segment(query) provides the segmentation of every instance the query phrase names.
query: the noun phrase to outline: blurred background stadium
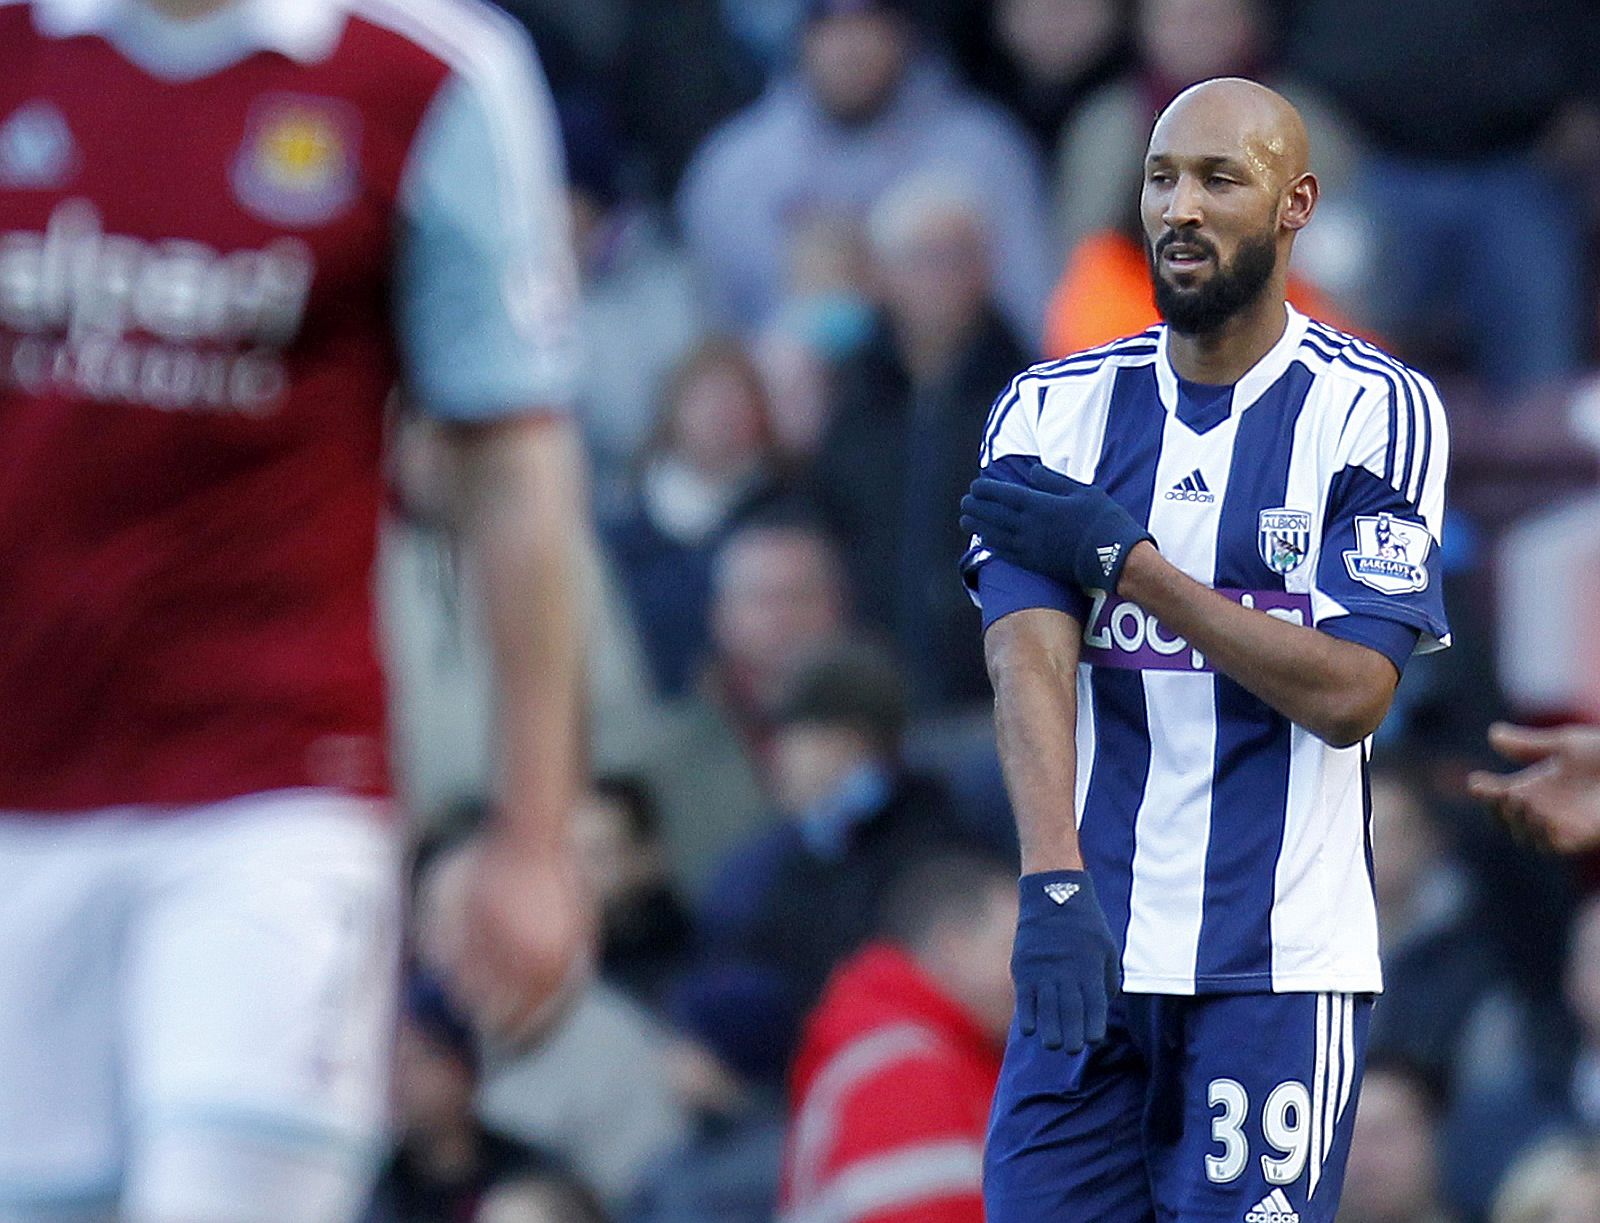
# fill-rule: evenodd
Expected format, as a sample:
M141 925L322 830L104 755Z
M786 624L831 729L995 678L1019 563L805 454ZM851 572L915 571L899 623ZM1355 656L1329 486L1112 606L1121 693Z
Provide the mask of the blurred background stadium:
M1600 718L1600 18L1587 0L504 0L533 35L558 103L567 155L588 359L579 406L592 466L600 603L591 668L594 783L578 824L605 918L598 977L532 1052L480 1049L428 977L429 916L482 809L488 771L486 663L459 589L428 428L408 423L395 452L396 506L381 567L405 798L417 821L416 956L399 1050L396 1143L373 1220L755 1223L774 1217L788 1072L804 1019L834 968L876 931L898 867L924 848L1009 854L1010 822L989 729L977 618L956 580L956 501L971 477L989 402L1024 363L1105 341L1155 321L1134 215L1144 141L1154 114L1185 85L1215 75L1248 74L1281 89L1308 118L1323 204L1297 249L1292 296L1305 311L1373 338L1436 378L1451 418L1454 445L1445 559L1455 648L1413 664L1375 749L1374 834L1387 975L1341 1219L1359 1223L1600 1221L1600 907L1597 863L1559 861L1521 848L1464 794L1490 719Z

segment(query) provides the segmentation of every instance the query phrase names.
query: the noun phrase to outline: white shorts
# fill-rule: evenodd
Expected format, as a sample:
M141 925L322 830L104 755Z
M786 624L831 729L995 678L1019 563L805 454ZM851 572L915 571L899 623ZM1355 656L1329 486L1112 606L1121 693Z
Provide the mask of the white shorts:
M385 1124L400 916L398 839L373 801L301 789L158 814L130 807L63 817L0 816L0 1207L116 1197L137 1170L142 1151L169 1148L175 1132L229 1133L351 1155L353 1167L370 1165Z

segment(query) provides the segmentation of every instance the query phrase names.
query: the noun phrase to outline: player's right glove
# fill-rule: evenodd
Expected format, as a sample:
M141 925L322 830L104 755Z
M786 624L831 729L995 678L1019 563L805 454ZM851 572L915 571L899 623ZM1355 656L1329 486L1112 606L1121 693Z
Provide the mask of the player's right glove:
M1019 881L1019 918L1012 958L1018 1022L1022 1036L1038 1036L1046 1048L1074 1052L1105 1037L1109 1002L1120 988L1119 955L1086 871L1053 871L1023 875Z
M1142 541L1154 542L1153 535L1103 490L1035 463L1027 474L1027 486L980 475L960 504L962 529L980 537L987 548L1004 559L1023 568L1086 589L1114 592L1130 553Z

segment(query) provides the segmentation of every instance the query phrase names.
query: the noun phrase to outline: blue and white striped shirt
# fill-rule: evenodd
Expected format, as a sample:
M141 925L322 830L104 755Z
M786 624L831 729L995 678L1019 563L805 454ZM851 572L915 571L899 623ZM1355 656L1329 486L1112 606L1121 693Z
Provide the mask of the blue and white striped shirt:
M1449 645L1438 570L1449 437L1438 395L1427 379L1369 344L1289 311L1286 331L1275 347L1231 388L1181 383L1169 362L1165 327L1029 370L1015 378L992 411L980 460L986 474L1020 480L1034 461L1102 487L1153 533L1165 558L1191 577L1264 612L1394 652L1395 638L1426 652ZM1026 574L1028 598L998 597L1003 570L975 537L962 569L979 603L994 581L986 623L1020 605L1057 607L1084 625L1078 688L1076 807L1082 849L1113 930L1122 939L1125 987L1132 992L1377 991L1381 986L1365 780L1366 745L1333 748L1214 670L1202 654L1135 605L1102 592L1081 593Z

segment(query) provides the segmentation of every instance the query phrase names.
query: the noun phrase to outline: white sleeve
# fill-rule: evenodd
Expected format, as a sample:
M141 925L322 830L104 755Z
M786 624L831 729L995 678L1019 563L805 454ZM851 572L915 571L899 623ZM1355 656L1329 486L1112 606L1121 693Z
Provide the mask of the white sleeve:
M565 406L573 393L577 373L576 282L562 160L552 101L527 39L507 31L442 84L419 129L402 179L396 277L396 322L409 389L423 411L449 419L474 420Z
M1024 371L1014 377L992 406L985 427L979 467L987 468L995 461L1010 457L1037 459L1040 453L1036 429L1039 406L1039 387L1037 381L1030 377L1031 371Z

